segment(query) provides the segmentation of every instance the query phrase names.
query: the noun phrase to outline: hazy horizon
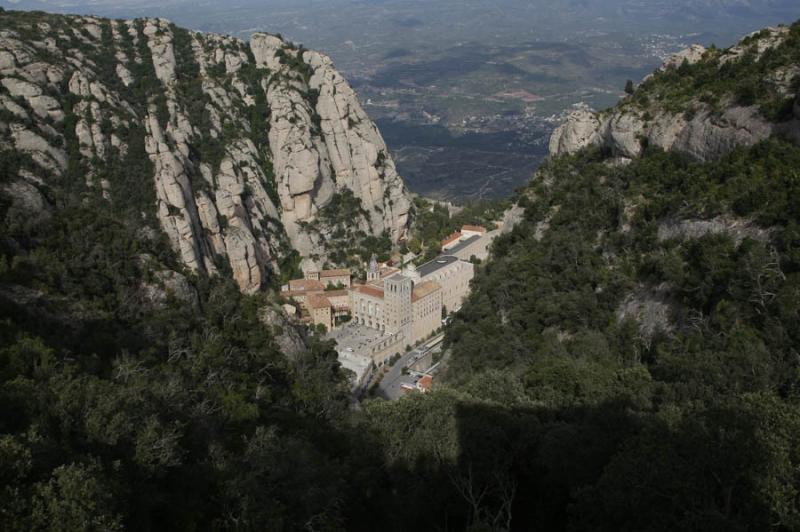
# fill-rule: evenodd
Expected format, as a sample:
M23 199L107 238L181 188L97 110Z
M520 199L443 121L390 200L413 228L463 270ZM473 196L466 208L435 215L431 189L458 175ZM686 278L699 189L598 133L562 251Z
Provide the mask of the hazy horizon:
M622 95L626 80L638 81L658 66L666 56L694 43L728 46L748 33L768 25L792 22L800 17L800 2L789 0L485 0L246 0L193 2L188 0L104 0L82 1L36 0L0 0L0 6L15 9L40 9L63 13L93 14L114 18L163 17L192 30L229 34L246 40L255 31L278 33L288 39L329 55L354 87L371 118L377 122L398 163L399 170L413 191L440 198L458 200L505 196L526 181L547 153L547 143L551 130L576 103L600 109L613 105Z

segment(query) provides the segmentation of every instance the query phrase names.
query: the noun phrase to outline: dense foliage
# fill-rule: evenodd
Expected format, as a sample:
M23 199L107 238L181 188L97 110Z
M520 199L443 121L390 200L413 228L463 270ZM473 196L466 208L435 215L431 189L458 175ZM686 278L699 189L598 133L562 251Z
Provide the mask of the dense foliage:
M450 209L447 204L416 197L413 204L415 217L413 236L407 243L407 249L418 255L418 263L427 262L440 253L442 240L466 224L478 225L493 229L497 221L502 219L503 213L512 203L512 199L500 200L478 200Z
M287 332L264 323L260 317L274 305L268 295L242 296L230 278L191 278L185 294L174 293L160 282L166 267L182 270L162 236L145 237L148 231L140 219L89 193L74 194L66 187L53 187L49 210L32 214L3 201L0 254L0 530L116 530L237 528L250 529L299 529L310 519L340 520L340 509L333 503L347 488L350 462L340 460L356 447L341 447L334 424L344 416L347 406L346 388L331 346L306 336L308 347L290 357L280 351L274 338Z
M526 220L495 243L493 259L478 274L471 297L448 330L446 341L453 352L447 372L449 382L464 394L455 410L478 408L509 417L512 430L527 437L506 442L506 463L494 471L518 490L512 504L515 529L630 530L793 530L800 526L798 455L800 310L800 148L775 138L751 149L740 149L721 161L708 164L692 162L677 155L653 151L627 166L608 165L598 151L555 160L539 171L524 200ZM488 416L479 433L510 429ZM715 221L714 229L692 233L703 220ZM483 486L499 490L498 481L489 479ZM500 501L483 508L499 513Z

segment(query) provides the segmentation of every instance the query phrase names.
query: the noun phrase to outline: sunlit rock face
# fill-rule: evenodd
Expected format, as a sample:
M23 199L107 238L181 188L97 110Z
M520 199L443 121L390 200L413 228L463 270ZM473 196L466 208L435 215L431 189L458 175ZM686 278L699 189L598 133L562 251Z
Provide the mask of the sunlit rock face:
M293 249L322 263L327 259L325 224L317 215L342 191L349 190L362 206L358 213L344 213L364 235L387 235L396 242L406 237L411 199L381 136L360 105L352 89L324 55L297 48L274 35L256 34L249 43L226 36L188 32L162 19L112 21L98 18L44 15L36 27L0 28L0 147L30 156L36 168L12 179L8 189L17 191L21 201L36 204L36 191L57 176L73 176L111 201L116 197L109 167L147 161L147 175L135 175L141 187L153 187L152 205L142 205L142 210L154 209L157 222L186 268L213 274L228 267L243 292L258 291Z
M800 142L800 120L799 103L795 100L793 116L779 120L767 119L758 105L744 105L729 95L719 95L719 101L713 106L698 95L696 99L684 104L680 110L652 94L652 85L658 83L658 76L665 76L686 66L691 66L703 61L712 61L720 69L747 56L757 60L769 50L782 44L788 35L788 28L781 27L767 29L747 37L735 46L721 52L694 45L668 58L655 74L645 78L645 85L637 89L637 93L610 110L599 112L583 109L572 112L553 133L550 142L550 153L554 156L574 153L588 146L598 146L608 150L616 157L629 159L639 157L646 146L653 146L686 154L699 160L714 160L741 146L752 146L777 132ZM767 74L765 79L774 93L788 99L792 98L796 80L800 75L800 65L784 65Z

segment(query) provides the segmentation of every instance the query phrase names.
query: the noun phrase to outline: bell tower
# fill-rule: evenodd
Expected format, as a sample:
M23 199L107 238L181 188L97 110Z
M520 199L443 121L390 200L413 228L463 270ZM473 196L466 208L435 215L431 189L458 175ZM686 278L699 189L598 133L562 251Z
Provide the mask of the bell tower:
M381 279L380 278L380 273L378 269L378 266L375 254L372 254L369 264L369 267L367 273L367 282Z
M405 332L406 336L410 337L412 317L412 294L414 283L410 278L400 274L396 274L384 280L384 297L386 313L386 330L390 333Z

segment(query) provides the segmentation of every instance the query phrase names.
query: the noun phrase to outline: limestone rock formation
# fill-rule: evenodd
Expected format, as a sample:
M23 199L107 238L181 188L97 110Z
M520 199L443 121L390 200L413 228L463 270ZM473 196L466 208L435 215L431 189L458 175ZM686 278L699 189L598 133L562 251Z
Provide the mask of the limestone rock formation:
M694 44L689 47L674 54L667 59L660 68L661 71L664 71L678 68L685 62L691 65L700 61L703 57L707 50L704 46L698 44Z
M170 270L157 270L154 273L152 282L143 283L141 294L146 305L153 309L162 309L166 307L168 299L172 297L192 308L197 308L199 304L197 294L185 276L177 272ZM152 261L152 257L143 257L143 261Z
M336 192L349 188L370 214L367 219L354 219L361 230L371 234L380 234L386 231L395 242L405 236L410 204L407 193L381 136L360 105L351 87L333 67L330 59L316 52L288 49L283 41L271 35L257 34L251 38L251 50L258 66L275 72L279 80L269 85L267 98L271 113L269 137L273 163L286 229L293 246L305 256L320 248L316 235L303 231L303 224L314 220L316 212L327 204ZM305 66L305 79L297 79L279 58L287 56ZM306 94L313 94L311 102Z
M212 274L228 267L243 292L259 290L294 250L322 264L328 262L327 228L317 215L343 193L351 193L361 205L357 212L339 213L364 236L388 236L395 242L405 238L409 222L410 198L381 136L360 105L353 90L324 55L297 47L273 35L255 34L249 43L226 36L185 31L162 19L114 21L91 17L40 15L37 23L5 14L11 23L0 30L0 149L28 155L31 163L23 162L24 171L41 179L38 185L26 178L4 188L21 202L34 205L37 197L29 188L45 187L57 176L80 182L109 201L126 201L118 195L129 186L142 189L150 199L136 204L146 219L149 211L188 270Z
M767 51L783 44L788 34L788 27L766 29L748 36L737 45L725 51L708 50L701 46L694 45L668 58L659 70L646 78L635 94L608 111L596 112L583 108L569 114L565 122L553 132L550 142L550 155L555 156L572 153L588 146L602 146L619 158L638 158L645 146L654 146L683 153L700 160L712 160L722 156L739 146L750 146L776 133L781 133L800 142L800 114L796 101L793 118L777 120L766 117L759 105L745 103L730 94L706 94L703 99L703 89L696 89L697 96L689 101L668 102L657 93L661 76L667 76L685 64L692 65L703 62L722 68L729 63L739 61L747 54L757 60ZM800 77L800 65L788 64L773 69L765 79L776 98L791 98L795 85ZM713 105L709 101L712 96L720 101Z
M671 240L682 240L697 239L707 235L728 234L734 241L737 246L746 238L763 242L769 242L770 236L770 231L759 227L750 221L729 217L719 216L709 220L690 219L676 220L665 220L658 226L657 237L660 242Z
M549 150L552 155L558 155L566 153L572 153L585 147L598 144L602 141L601 130L601 122L597 113L587 109L578 109L569 114L566 121L555 130L550 139Z
M283 308L280 309L267 306L261 309L260 314L260 320L267 326L271 327L275 335L275 340L281 352L285 354L288 358L292 360L296 359L306 351L307 347L306 339L300 331L291 317L296 310L290 311Z
M671 295L667 286L661 285L656 287L639 286L625 297L616 312L617 319L621 322L626 319L632 319L637 323L641 335L645 338L650 338L655 334L659 332L668 334L674 331L675 327L671 316L679 306Z

